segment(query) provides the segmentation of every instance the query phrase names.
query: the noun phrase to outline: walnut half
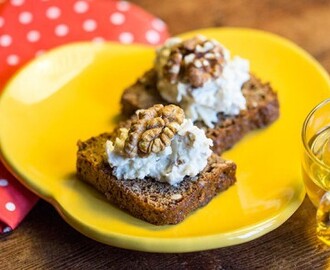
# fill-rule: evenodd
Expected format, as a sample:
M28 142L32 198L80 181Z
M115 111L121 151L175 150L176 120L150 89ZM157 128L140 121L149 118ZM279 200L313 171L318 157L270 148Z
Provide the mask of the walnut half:
M180 81L190 84L194 88L201 87L207 81L212 78L218 78L222 73L224 65L226 61L224 48L216 41L199 35L192 38L173 45L170 49L169 55L166 63L163 67L164 76L170 83L174 84Z
M128 136L124 145L124 153L129 157L141 156L140 157L146 156L151 153L157 153L162 151L170 144L172 139L177 132L185 117L183 110L177 106L171 105L164 106L159 103L148 109L136 111L137 117L132 123L128 132Z

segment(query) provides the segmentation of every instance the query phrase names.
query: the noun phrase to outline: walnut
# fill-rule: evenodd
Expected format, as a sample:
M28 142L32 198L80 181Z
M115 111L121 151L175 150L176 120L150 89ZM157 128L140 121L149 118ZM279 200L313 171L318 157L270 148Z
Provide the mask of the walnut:
M202 87L204 83L211 78L216 78L221 76L224 65L226 61L224 53L224 48L216 41L207 39L202 36L196 36L196 37L186 40L171 47L167 63L164 65L163 70L164 77L173 84L181 81L185 83L188 83L194 88Z
M158 104L148 109L137 111L137 118L132 123L128 132L128 136L124 144L124 153L129 157L133 157L137 155L141 157L146 156L151 153L157 153L163 151L171 142L171 141L177 132L185 117L182 109L174 105L169 105L165 106Z
M171 199L175 201L181 200L183 196L180 194L179 193L171 195Z

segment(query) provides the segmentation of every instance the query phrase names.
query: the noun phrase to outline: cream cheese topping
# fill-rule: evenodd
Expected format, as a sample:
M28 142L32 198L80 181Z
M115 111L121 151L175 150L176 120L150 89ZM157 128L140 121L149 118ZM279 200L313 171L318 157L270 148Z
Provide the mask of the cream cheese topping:
M181 125L177 133L172 140L170 145L165 148L162 152L156 153L151 153L145 157L138 156L129 158L121 154L128 133L128 129L122 128L120 134L113 144L112 140L106 142L106 151L109 163L113 170L113 174L119 179L123 179L127 180L134 179L142 179L150 177L162 182L167 182L172 185L176 185L182 181L186 176L193 177L197 176L207 165L207 161L213 151L209 148L213 145L212 140L207 138L204 131L193 125L192 121L185 119Z
M164 75L164 66L168 61L171 52L171 48L182 42L179 38L174 38L167 41L163 47L158 50L155 66L158 76L158 90L163 98L169 102L178 104L184 109L186 116L194 121L201 120L209 127L213 127L214 123L218 121L217 114L221 112L227 115L237 115L242 110L246 109L246 100L242 93L242 87L244 83L250 79L249 68L249 62L239 57L230 58L230 52L216 41L212 40L213 44L217 44L223 48L224 58L223 70L220 76L216 78L210 78L200 87L194 89L191 85L181 81L174 83L168 80ZM183 59L185 64L190 63L194 58L194 54L188 54ZM207 41L203 47L195 48L202 52L206 52L210 45ZM176 65L174 71L180 73L180 66Z

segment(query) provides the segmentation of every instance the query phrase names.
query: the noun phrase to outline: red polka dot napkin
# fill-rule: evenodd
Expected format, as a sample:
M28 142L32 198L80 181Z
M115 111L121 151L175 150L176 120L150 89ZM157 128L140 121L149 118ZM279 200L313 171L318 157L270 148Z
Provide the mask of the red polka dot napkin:
M108 40L117 41L125 44L136 43L142 43L152 45L160 45L168 36L167 28L163 21L157 18L135 5L126 1L104 0L9 0L0 0L0 91L11 76L23 65L35 57L56 46L75 41L83 41L102 42ZM37 197L20 185L0 162L0 234L8 232L15 228L37 201Z
M37 201L37 196L36 196L22 186L5 168L0 161L0 234L9 232L15 228L31 209Z

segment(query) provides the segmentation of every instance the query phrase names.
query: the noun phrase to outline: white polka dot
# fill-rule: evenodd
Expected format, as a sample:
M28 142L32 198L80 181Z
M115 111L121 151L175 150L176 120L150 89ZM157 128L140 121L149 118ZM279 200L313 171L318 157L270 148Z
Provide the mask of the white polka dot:
M55 29L55 34L58 36L66 36L68 34L69 30L68 26L64 24L59 24L61 25L57 25Z
M125 17L122 13L117 12L113 13L110 17L110 20L112 24L116 25L120 25L124 23L125 21Z
M84 13L88 11L89 7L88 3L84 1L77 1L74 5L74 11L77 13Z
M157 44L160 41L160 37L159 33L154 30L150 30L146 32L146 39L149 43L153 44Z
M27 40L31 42L37 42L40 38L40 33L38 31L34 30L30 31L27 34Z
M19 22L22 24L27 24L31 23L31 22L33 18L32 14L29 12L25 12L27 11L20 13L19 18Z
M8 186L8 180L4 179L0 179L0 185L1 187L5 187Z
M164 31L166 27L165 23L160 19L156 18L158 19L154 19L151 23L154 29L156 29L158 31Z
M119 41L125 44L129 44L133 42L134 38L132 34L128 32L124 32L120 34L119 37Z
M45 53L45 51L43 50L38 50L37 52L36 50L35 56L38 57Z
M3 229L3 233L8 233L12 231L12 229L8 226Z
M0 46L5 47L7 47L11 45L12 41L12 37L8 35L3 35L1 36L0 37Z
M87 21L86 19L83 23L83 28L86 32L90 32L94 31L97 27L97 24L95 20L89 19Z
M15 204L11 202L7 202L5 205L5 207L8 211L12 211L11 212L16 210L16 208Z
M98 43L102 43L106 41L105 40L103 37L94 37L92 40L92 42Z
M16 6L20 6L24 4L24 0L12 0L10 1L11 5Z
M130 4L126 1L121 1L117 2L117 9L121 11L126 11L130 9Z
M60 17L61 13L61 11L58 7L54 6L50 7L49 7L46 12L46 14L47 18L52 19L58 19L56 18Z
M3 17L0 16L0 27L2 27L3 26L5 22Z
M17 65L19 62L19 57L17 55L12 54L11 56L10 54L7 58L7 61L8 65L13 66Z

